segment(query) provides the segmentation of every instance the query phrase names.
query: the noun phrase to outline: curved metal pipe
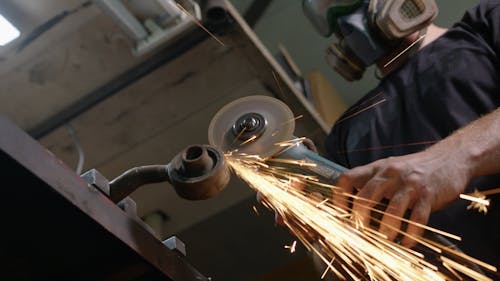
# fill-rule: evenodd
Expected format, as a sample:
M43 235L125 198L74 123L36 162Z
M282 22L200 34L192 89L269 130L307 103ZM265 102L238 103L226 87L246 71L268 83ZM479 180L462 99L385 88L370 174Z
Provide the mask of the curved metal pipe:
M167 181L171 183L180 197L190 200L201 200L210 198L216 195L227 186L230 178L230 173L224 158L224 154L212 146L206 145L193 145L186 148L174 157L168 165L156 165L136 167L128 170L116 178L109 182L109 198L114 202L119 202L133 192L142 185Z
M146 184L163 182L170 181L169 176L167 170L167 165L152 165L150 166L146 166L136 167L128 170L113 180L109 183L110 187L110 199L114 202L119 202L141 186Z

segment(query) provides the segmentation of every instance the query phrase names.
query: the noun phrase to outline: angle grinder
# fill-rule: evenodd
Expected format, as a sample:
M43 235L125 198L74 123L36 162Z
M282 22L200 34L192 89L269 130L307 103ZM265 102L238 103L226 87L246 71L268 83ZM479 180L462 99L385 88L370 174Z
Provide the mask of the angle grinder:
M209 125L208 134L209 143L224 152L236 151L242 153L257 155L270 161L274 158L286 160L295 160L301 163L310 163L314 165L301 165L299 170L305 170L310 174L311 172L325 179L331 183L335 183L342 172L346 171L346 168L328 160L307 148L304 144L294 137L295 121L294 115L288 106L278 99L268 96L257 95L240 98L226 105L217 112Z
M299 138L294 136L295 120L293 113L287 105L279 100L268 96L257 95L240 98L222 107L213 118L208 128L208 138L211 145L226 153L235 151L252 155L257 155L262 158L269 160L275 159L294 160L316 164L303 166L299 168L309 174L314 174L325 179L331 184L335 184L341 173L348 170L344 167L328 160L307 148L301 141L292 141ZM456 245L441 235L425 230L424 237L430 240L461 252ZM378 223L381 219L381 213L387 206L388 200L374 207L379 210L370 215L376 220L371 222L372 227L378 228ZM477 272L484 272L473 262L463 260ZM404 218L409 219L410 210L406 211ZM291 146L280 146L284 143L295 144ZM407 224L403 222L402 231L404 231Z

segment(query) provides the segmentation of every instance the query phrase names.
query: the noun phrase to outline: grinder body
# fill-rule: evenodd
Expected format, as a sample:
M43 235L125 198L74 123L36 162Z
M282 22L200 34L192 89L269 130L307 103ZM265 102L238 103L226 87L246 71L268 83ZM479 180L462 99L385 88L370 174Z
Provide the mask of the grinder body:
M276 158L289 159L301 161L308 163L314 163L316 166L306 165L301 167L302 170L305 170L311 173L311 172L327 180L329 183L334 184L338 181L338 177L344 172L348 169L323 157L307 148L303 143L299 143L291 148L287 149L275 156Z

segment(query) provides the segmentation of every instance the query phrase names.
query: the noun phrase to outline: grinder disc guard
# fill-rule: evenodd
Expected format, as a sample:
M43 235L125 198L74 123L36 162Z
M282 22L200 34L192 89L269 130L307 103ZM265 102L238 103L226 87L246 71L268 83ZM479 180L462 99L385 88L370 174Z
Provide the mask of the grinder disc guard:
M218 148L224 152L229 152L235 150L239 152L258 155L263 158L271 156L284 148L277 145L275 143L292 140L295 125L293 113L286 104L274 98L260 95L241 98L226 105L218 111L211 121L208 131L208 139L210 144Z

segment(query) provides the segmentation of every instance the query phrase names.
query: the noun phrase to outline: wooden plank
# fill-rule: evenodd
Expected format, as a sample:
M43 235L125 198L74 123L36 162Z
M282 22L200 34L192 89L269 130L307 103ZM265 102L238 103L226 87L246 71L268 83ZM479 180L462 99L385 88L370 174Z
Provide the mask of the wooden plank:
M134 146L152 137L183 120L229 92L237 89L239 85L248 81L251 77L247 69L239 66L245 63L230 49L223 48L212 41L206 41L180 58L166 65L83 114L72 122L79 136L86 153L86 168L98 166ZM72 143L65 130L62 128L41 140L49 149L68 163L76 163L74 151L69 151ZM195 129L203 128L198 125Z
M127 69L137 64L147 57L134 57L131 52L132 44L110 18L104 15L98 15L88 19L86 14L78 14L74 17L84 17L88 21L73 32L48 44L35 44L19 54L11 54L6 61L0 64L1 77L0 82L0 100L5 101L0 104L0 111L11 119L24 129L28 129L74 102ZM49 33L56 33L61 30L54 30ZM49 36L56 37L52 34L43 34Z
M332 126L335 122L342 114L347 108L347 106L333 86L320 71L310 71L306 76L309 83L310 88L313 100L315 107L319 113L325 121L327 125Z

